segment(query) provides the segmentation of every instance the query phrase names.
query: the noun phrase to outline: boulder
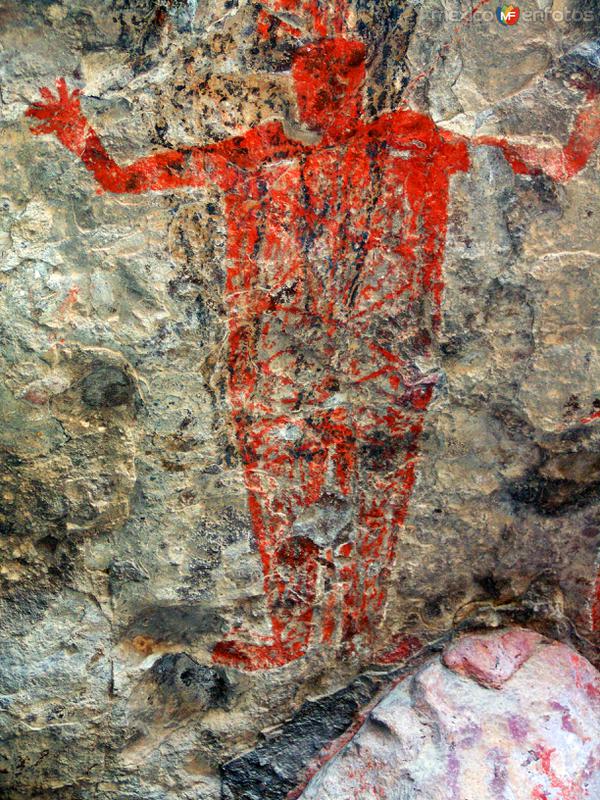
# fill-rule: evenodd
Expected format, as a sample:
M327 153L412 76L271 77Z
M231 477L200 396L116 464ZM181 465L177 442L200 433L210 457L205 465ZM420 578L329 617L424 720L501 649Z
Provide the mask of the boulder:
M513 800L594 800L600 796L600 675L591 664L571 648L524 629L516 628L465 636L452 643L441 656L433 658L397 686L371 710L361 728L313 778L301 796L301 800Z

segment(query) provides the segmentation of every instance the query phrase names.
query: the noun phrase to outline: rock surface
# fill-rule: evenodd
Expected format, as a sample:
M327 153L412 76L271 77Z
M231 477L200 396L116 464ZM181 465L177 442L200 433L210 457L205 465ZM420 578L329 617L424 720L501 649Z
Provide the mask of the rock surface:
M512 800L593 800L600 795L600 674L574 650L530 631L514 629L508 631L466 636L447 648L442 658L433 659L401 683L370 711L366 721L347 745L312 780L300 800Z
M570 181L514 171L501 147L477 143L480 136L505 137L525 145L564 146L598 72L598 13L593 0L531 0L513 28L497 23L494 4L441 0L0 0L0 797L14 800L281 800L301 781L305 765L352 724L382 685L396 665L458 628L518 622L570 642L589 658L597 657L600 597L594 608L600 526L600 306L598 150ZM469 169L450 175L440 319L434 330L431 295L414 305L428 322L415 338L432 346L411 370L438 379L422 422L417 459L410 429L391 442L380 431L359 449L363 475L345 495L334 471L318 467L319 450L297 446L298 426L279 426L299 472L329 479L327 490L289 526L317 574L307 653L277 668L250 671L215 662L215 648L233 628L267 640L273 630L240 446L227 389L230 376L227 295L229 230L226 191L211 184L129 194L103 190L78 157L51 135L32 136L26 111L59 76L81 91L80 106L116 164L128 165L155 153L220 142L275 122L307 148L320 137L301 122L291 71L294 50L316 38L310 28L313 10L339 14L343 34L363 44L368 60L362 95L366 119L373 121L407 106L468 143ZM363 583L374 576L349 553L365 479L384 479L399 452L415 456L403 480L414 483L397 536L397 557L386 560L387 607L349 643L340 634L341 603L327 605L326 598L343 595L360 610L362 598L352 591L354 565ZM308 386L320 369L329 370L328 401L345 402L334 358L314 355L328 331L292 328L281 367L275 359L270 371ZM328 202L301 200L323 243L339 183L327 183ZM360 203L343 218L353 265L362 255ZM374 316L373 339L402 344L402 324ZM364 352L366 337L336 335L338 364L348 365L347 353ZM291 504L300 482L277 474L270 482ZM375 493L386 511L399 496L384 486ZM387 234L402 231L408 215L395 210ZM341 547L341 571L334 573L327 548ZM278 605L292 605L296 585L290 581ZM348 403L370 394L353 386ZM288 567L300 547L283 549ZM400 162L411 148L389 148ZM467 4L479 10L459 25Z

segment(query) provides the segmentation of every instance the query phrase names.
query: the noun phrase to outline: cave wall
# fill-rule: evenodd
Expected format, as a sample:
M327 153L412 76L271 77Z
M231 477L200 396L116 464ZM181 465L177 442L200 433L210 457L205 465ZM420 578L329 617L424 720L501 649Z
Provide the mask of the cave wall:
M599 156L595 151L570 179L514 169L502 148L474 141L485 136L556 149L566 143L591 88L598 85L598 8L591 2L528 2L516 26L502 26L489 2L469 13L460 2L350 0L318 7L337 36L363 43L366 56L363 118L373 123L408 107L462 146L469 166L448 174L447 220L439 218L435 236L444 240L438 320L433 289L420 297L427 344L404 343L416 385L432 390L421 410L411 394L402 413L421 429L417 440L389 453L377 434L350 491L323 489L297 527L298 548L282 580L293 586L294 559L314 564L319 576L307 629L324 622L333 579L326 549L354 524L360 489L385 461L409 458L415 485L402 473L385 498L393 509L397 492L406 497L395 558L387 558L385 610L349 645L341 633L344 592L334 614L334 634L315 634L303 655L276 666L215 658L215 648L237 626L268 637L272 633L248 477L250 468L232 395L231 291L233 223L223 182L139 192L103 189L86 166L51 135L33 136L24 111L60 76L82 92L80 105L113 159L121 165L160 151L213 145L275 121L299 147L312 148L319 137L303 123L290 71L297 48L322 38L310 3L257 3L234 0L4 0L0 4L2 59L0 70L0 408L0 795L10 800L283 798L299 783L311 759L346 727L407 657L444 639L454 630L515 620L569 642L591 659L594 655L593 609L600 495L597 226ZM343 328L331 350L313 354L330 333L305 324L280 335L288 358L277 375L309 390L322 360L349 352L359 339ZM394 315L364 336L393 349L406 328ZM301 478L274 472L280 498L295 498ZM296 453L316 481L328 466ZM368 232L377 226L353 206L354 226ZM384 149L396 147L383 125L376 134ZM299 233L281 241L301 249L305 241ZM398 204L389 211L390 226L403 215ZM367 554L344 556L363 569ZM414 210L416 237L428 233ZM366 395L359 416L379 403ZM427 203L440 188L426 184Z

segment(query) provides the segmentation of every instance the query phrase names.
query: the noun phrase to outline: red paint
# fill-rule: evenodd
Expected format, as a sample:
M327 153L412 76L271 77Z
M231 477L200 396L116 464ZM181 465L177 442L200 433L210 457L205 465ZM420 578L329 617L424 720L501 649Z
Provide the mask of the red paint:
M485 686L498 689L518 671L534 653L541 643L541 635L526 629L514 628L498 636L474 635L460 639L444 651L443 659L444 665L460 674L471 678Z
M591 613L591 630L594 632L600 632L600 570L596 577L595 585L593 593L593 597Z
M583 424L588 424L599 419L600 419L600 411L596 411L586 417L582 418L581 418L580 422Z
M561 780L552 764L553 756L555 752L554 748L546 747L540 744L535 751L535 755L537 759L536 765L545 777L545 782L549 785L551 794L548 794L546 789L539 784L533 791L532 796L532 800L554 800L582 800L582 786L576 781L565 781ZM563 759L568 759L568 753L562 753Z
M463 19L464 20L468 19L469 17L473 17L483 6L487 4L491 0L479 0L467 13Z
M287 794L286 800L298 800L312 778L329 762L351 741L366 722L371 712L382 699L381 692L373 697L369 704L361 709L354 719L352 723L341 736L327 744L311 762L305 768L299 784ZM385 693L390 692L405 680L406 675L401 675L386 685Z
M39 392L34 390L30 390L23 395L23 399L30 403L37 405L44 405L48 402L49 398L48 394L44 392Z
M587 682L585 686L585 691L591 702L596 704L600 703L600 682L595 683L591 682Z
M318 144L308 146L287 137L281 123L269 122L234 138L203 147L158 153L121 168L108 154L81 112L77 91L69 95L63 79L57 83L58 99L47 89L27 113L42 121L35 133L52 133L84 162L104 190L119 193L167 190L213 182L221 188L228 229L226 299L229 315L229 397L247 488L253 529L262 563L272 634L264 639L236 629L213 649L214 661L250 670L281 666L304 655L311 641L369 646L385 611L387 585L414 482L418 443L436 379L419 373L415 360L426 357L439 324L450 175L469 168L467 141L439 129L427 116L405 109L368 122L363 117L361 98L365 50L362 43L334 37L297 49L292 71L302 122L322 133ZM297 529L312 507L333 497L354 509L352 525L321 555L315 543ZM341 26L335 3L323 17L315 0L279 0L276 10L309 12L317 36ZM569 163L581 169L597 132L586 109L567 148ZM521 161L508 159L518 172L528 158L543 164L530 147ZM321 580L325 597L316 609Z
M80 289L76 286L72 286L69 290L66 297L59 307L58 314L59 318L64 317L77 302L78 302Z
M414 636L400 636L394 638L391 644L392 646L375 658L376 664L399 664L405 661L419 651L424 645L420 639Z
M475 143L500 147L515 173L520 174L545 174L558 182L565 182L584 168L600 140L600 106L596 91L587 91L588 104L579 112L575 120L572 132L566 145L562 147L538 147L531 145L512 144L504 139L493 137L478 137Z

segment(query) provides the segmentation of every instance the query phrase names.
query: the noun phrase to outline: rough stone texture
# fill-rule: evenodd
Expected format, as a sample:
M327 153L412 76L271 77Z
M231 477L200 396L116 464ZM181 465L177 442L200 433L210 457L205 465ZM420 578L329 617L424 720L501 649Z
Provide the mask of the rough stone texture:
M442 658L435 658L392 690L369 714L365 723L346 746L313 779L301 796L302 800L409 800L416 798L452 800L538 800L545 798L591 800L600 794L600 675L587 660L563 644L552 642L531 631L513 629L505 632L468 636L449 647Z
M592 659L599 634L592 630L600 510L598 308L598 152L568 183L540 175L515 174L500 148L471 141L480 136L504 136L523 144L563 145L586 98L569 80L574 68L587 86L597 81L598 8L591 0L530 3L542 16L507 29L482 10L457 29L464 2L351 0L344 6L346 32L366 45L365 112L373 119L406 103L469 143L470 170L451 176L440 327L418 368L439 377L421 432L415 483L390 574L386 613L371 630L372 643L349 648L315 639L306 655L278 669L250 672L213 664L213 648L236 625L269 635L270 621L227 387L229 374L225 287L228 265L223 193L213 185L128 195L101 191L86 168L52 136L32 137L24 112L58 76L82 90L82 109L120 165L168 148L214 143L277 119L306 144L316 137L301 126L289 69L296 41L286 28L297 21L284 13L266 38L257 35L262 4L240 0L0 0L0 204L0 794L10 800L210 800L218 798L284 798L312 758L354 720L387 675L360 676L373 662L395 664L455 629L517 621L571 642ZM301 536L320 545L348 532L355 507L330 493L301 520ZM294 341L295 354L312 365L312 337L308 331ZM323 611L328 566L319 560L318 615ZM386 462L385 442L376 442L364 460Z

